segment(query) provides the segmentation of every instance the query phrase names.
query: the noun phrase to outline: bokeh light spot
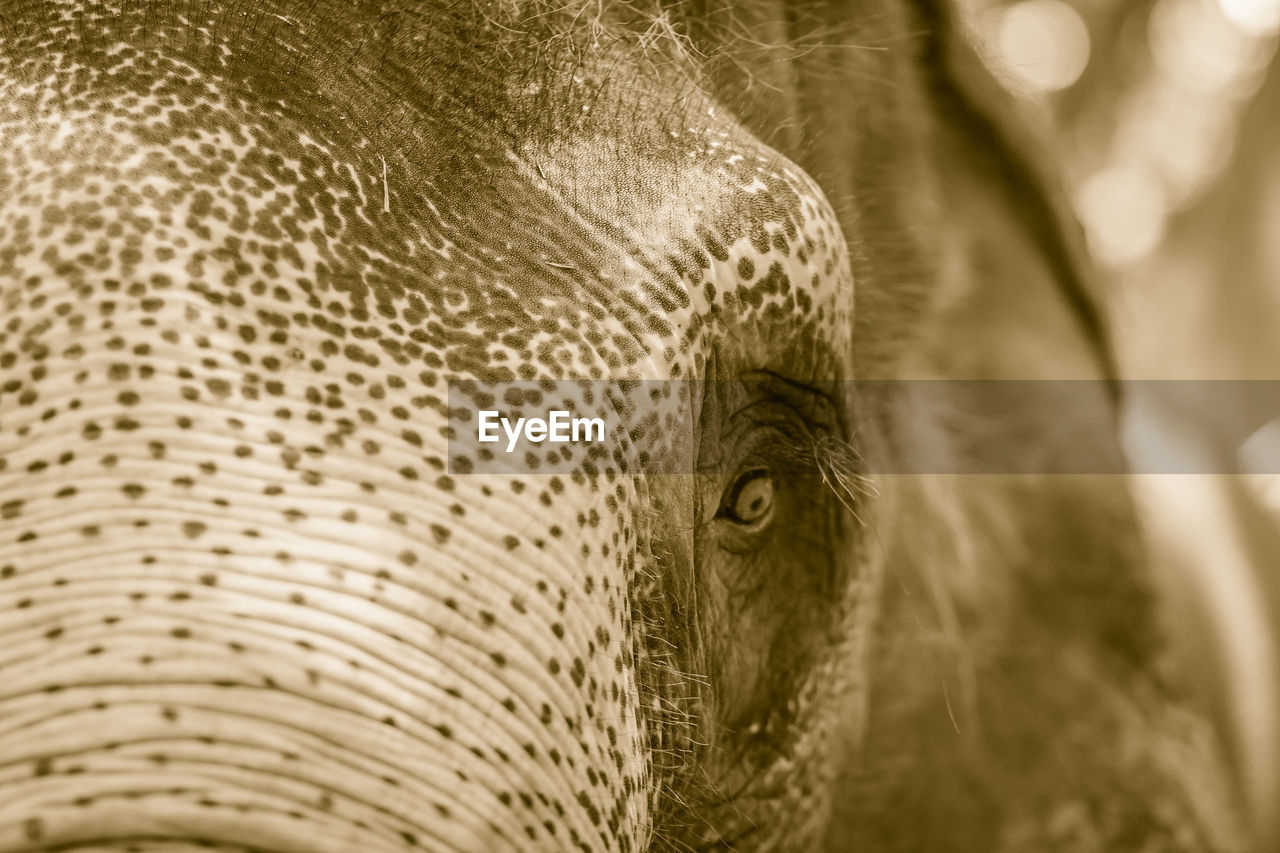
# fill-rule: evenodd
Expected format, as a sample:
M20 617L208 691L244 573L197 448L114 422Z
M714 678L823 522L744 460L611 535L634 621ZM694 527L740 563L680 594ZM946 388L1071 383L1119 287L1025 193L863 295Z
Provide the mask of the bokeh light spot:
M1262 36L1274 33L1280 29L1280 0L1217 0L1223 12L1230 21L1251 35Z
M1036 93L1054 92L1066 88L1077 81L1087 65L1090 51L1090 38L1084 22L1075 10L1060 0L1026 0L1008 7L1000 14L995 39L1000 64L1015 86Z
M1106 263L1117 266L1138 261L1150 253L1163 236L1167 214L1167 201L1163 187L1158 178L1140 164L1114 164L1095 173L1082 183L1077 193L1077 209L1085 226L1090 246L1096 255Z
M1251 37L1227 18L1223 9L1210 0L1162 0L1153 9L1149 24L1151 50L1157 65L1167 77L1190 91L1210 93L1216 97L1247 97L1253 93L1270 57L1269 45Z

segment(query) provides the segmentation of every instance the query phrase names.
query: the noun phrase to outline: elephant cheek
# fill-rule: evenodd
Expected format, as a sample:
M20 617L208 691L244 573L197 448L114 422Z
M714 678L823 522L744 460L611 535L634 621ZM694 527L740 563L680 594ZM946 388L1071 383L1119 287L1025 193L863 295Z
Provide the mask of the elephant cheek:
M529 518L533 507L483 505L478 476L456 486L456 498L485 518L463 526L447 507L427 507L398 529L321 525L308 532L251 525L252 499L229 500L222 517L152 513L149 525L136 527L95 500L97 533L90 537L53 517L10 519L36 532L39 546L0 553L0 671L0 851L82 843L121 844L164 839L168 850L205 840L282 851L328 851L644 849L648 768L642 757L625 624L624 578L596 572L584 587L577 541L525 544L493 518ZM361 506L361 518L386 517L386 507Z

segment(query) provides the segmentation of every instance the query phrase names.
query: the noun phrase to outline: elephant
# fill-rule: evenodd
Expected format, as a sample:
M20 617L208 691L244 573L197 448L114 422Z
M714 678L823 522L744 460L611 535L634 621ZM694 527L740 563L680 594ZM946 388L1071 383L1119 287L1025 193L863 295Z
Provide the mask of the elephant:
M1116 436L1117 375L1099 290L1051 170L946 7L931 0L311 0L3 0L0 28L0 850L450 851L1241 850L1248 845L1237 781L1223 741L1173 655ZM505 471L465 437L481 410L532 411L546 395L623 431L609 450L571 443ZM911 379L1088 379L1071 408L967 425ZM993 437L1036 469L967 477L942 470ZM1054 461L1085 444L1108 469L1063 475Z

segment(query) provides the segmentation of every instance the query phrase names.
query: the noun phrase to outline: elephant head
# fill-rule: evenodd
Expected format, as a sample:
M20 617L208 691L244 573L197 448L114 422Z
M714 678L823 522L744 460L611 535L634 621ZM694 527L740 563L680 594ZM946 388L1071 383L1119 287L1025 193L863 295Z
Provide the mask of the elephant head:
M367 851L956 849L1046 849L1083 834L1101 848L1161 839L1172 849L1210 849L1234 829L1210 806L1227 797L1212 739L1165 673L1126 491L1107 478L928 477L931 460L964 453L966 440L899 384L854 391L851 379L1076 377L1102 380L1082 406L1109 418L1110 357L1065 221L959 58L939 11L898 2L649 3L8 0L0 19L0 849ZM567 395L575 414L620 425L608 449L572 444L497 472L493 452L464 440L481 409L529 412ZM907 460L920 477L870 477L876 460ZM1069 442L1056 432L1034 449L1051 457ZM1114 454L1110 432L1093 430L1087 440Z

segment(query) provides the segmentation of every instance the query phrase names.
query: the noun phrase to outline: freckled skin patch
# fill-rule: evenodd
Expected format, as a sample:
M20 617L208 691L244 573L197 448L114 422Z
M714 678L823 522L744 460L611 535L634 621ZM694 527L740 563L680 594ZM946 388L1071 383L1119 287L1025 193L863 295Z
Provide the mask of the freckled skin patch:
M53 3L51 18L7 38L0 59L0 663L0 849L92 839L112 849L160 849L174 829L249 849L642 851L661 829L677 775L663 760L695 740L688 685L674 676L659 603L673 570L661 531L691 518L651 519L659 503L622 460L606 472L575 456L573 476L465 476L475 460L448 457L446 382L555 378L687 378L704 376L713 354L726 374L768 367L802 379L848 377L853 290L842 236L827 203L804 175L690 93L686 121L625 121L679 90L600 87L618 57L597 57L559 96L571 118L560 131L513 136L499 119L436 108L451 89L482 102L492 82L470 69L441 66L436 82L417 84L265 49L199 3L172 21L90 4ZM734 820L770 822L762 847L787 834L787 819L822 748L818 729L759 775ZM257 21L289 34L321 30L343 44L341 25L284 8ZM816 669L790 714L802 728L836 673ZM660 449L666 430L636 439L636 453Z

